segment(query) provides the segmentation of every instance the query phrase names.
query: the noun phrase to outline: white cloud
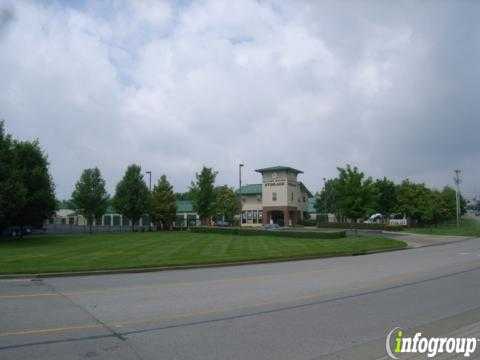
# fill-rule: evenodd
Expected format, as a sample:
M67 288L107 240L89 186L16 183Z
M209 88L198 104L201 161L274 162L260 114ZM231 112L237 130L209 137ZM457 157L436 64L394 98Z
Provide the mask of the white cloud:
M9 130L19 137L38 137L49 155L60 197L68 196L81 170L86 167L100 166L112 191L128 163L137 162L157 176L166 172L179 191L184 190L203 163L220 170L219 183L236 184L236 164L243 160L249 169L271 164L288 164L305 170L304 180L316 191L321 185L321 177L335 175L335 168L351 161L377 176L413 176L440 186L450 181L449 167L479 158L478 150L471 150L474 139L450 126L444 117L445 94L451 94L467 76L460 72L458 79L446 81L443 76L451 67L444 55L456 45L440 35L450 29L450 8L441 9L444 20L430 28L424 25L431 9L426 5L418 6L414 16L407 18L401 15L412 12L411 8L391 8L375 3L360 7L353 3L338 8L331 3L318 4L294 2L220 1L210 0L182 4L152 1L113 1L107 2L88 2L84 7L72 8L66 3L10 2L14 20L0 23L0 117L6 119ZM464 140L456 153L444 149L441 142L447 142L452 132ZM462 123L470 124L470 116L477 115L478 107L466 105ZM259 181L257 174L246 171L246 182ZM467 66L479 59L477 48ZM469 76L479 76L473 69Z

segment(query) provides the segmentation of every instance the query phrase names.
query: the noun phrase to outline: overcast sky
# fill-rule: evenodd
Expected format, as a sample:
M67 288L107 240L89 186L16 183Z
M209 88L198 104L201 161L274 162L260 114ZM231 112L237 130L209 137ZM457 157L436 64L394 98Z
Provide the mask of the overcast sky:
M256 1L242 0L157 2L153 1L20 1L0 0L0 118L5 119L8 132L21 139L39 139L49 158L58 198L68 197L83 168L99 166L112 193L128 164L136 163L153 172L154 180L165 173L177 191L184 191L203 164L219 170L218 184L238 184L238 162L245 162L244 182L255 183L261 180L255 168L283 164L305 171L301 178L314 193L322 186L322 178L336 176L336 167L351 163L374 177L388 176L398 181L406 177L438 187L451 184L454 168L462 169L466 194L480 193L480 95L480 1Z

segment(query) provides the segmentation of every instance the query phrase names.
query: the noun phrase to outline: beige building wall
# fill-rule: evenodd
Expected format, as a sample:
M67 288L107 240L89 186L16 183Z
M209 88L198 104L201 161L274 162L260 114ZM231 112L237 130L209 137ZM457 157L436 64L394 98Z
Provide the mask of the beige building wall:
M288 206L288 179L286 171L279 171L277 172L268 172L263 174L262 179L262 190L263 206L269 207L270 206ZM273 193L276 193L276 202L273 198Z
M262 226L262 221L258 219L258 212L261 211L263 207L262 202L262 195L242 195L241 201L242 207L242 213L250 211L256 211L256 215L257 221L255 222L253 218L251 219L246 218L246 223L241 222L241 226ZM247 213L244 214L247 215Z

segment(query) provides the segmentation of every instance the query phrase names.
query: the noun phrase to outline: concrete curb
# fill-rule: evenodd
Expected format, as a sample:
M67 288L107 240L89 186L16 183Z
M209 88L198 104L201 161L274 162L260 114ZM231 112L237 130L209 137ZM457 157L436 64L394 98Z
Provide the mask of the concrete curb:
M217 263L190 265L166 266L159 267L135 268L104 270L80 271L62 272L19 274L0 274L0 280L13 279L25 279L40 278L63 277L89 276L102 275L127 274L168 271L185 270L208 268L226 267L274 263L283 262L308 260L321 259L367 255L405 250L413 249L407 246L403 248L378 250L347 254L318 256L308 256L292 258L286 258L259 260L231 262Z

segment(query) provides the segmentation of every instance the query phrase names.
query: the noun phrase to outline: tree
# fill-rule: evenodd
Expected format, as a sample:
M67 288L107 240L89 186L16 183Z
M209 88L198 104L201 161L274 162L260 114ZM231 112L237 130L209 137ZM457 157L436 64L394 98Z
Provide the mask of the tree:
M364 217L369 213L373 211L374 201L372 179L370 178L366 178L364 172L359 172L357 167L352 167L348 164L345 168L337 168L339 172L339 175L335 184L337 211L340 219L347 218L356 221L360 218Z
M210 221L212 216L215 215L216 205L215 199L216 195L214 185L217 173L212 168L208 168L204 166L201 172L196 174L196 181L191 183L190 194L192 201L193 208L199 215L202 225L206 225Z
M68 199L58 200L57 198L56 205L56 209L64 209L75 210L76 208L75 204L74 204L72 199Z
M117 212L118 212L132 221L132 232L135 228L135 225L143 215L149 212L150 194L147 186L144 181L142 172L140 166L134 164L128 167L123 178L116 186L116 192L113 201L113 206Z
M167 180L166 176L163 174L158 182L154 187L152 194L151 213L152 218L157 226L157 228L160 227L164 229L170 228L172 224L176 217L176 198L175 194L171 185Z
M51 217L56 207L56 203L54 191L54 185L48 170L48 163L46 155L42 151L37 140L32 142L28 141L14 141L13 146L13 178L21 183L13 187L22 193L19 197L21 201L13 206L15 207L11 220L11 225L15 225L22 228L28 225L33 226L41 226L46 218Z
M332 213L336 214L338 209L337 202L338 196L336 188L339 179L330 179L325 182L325 186L320 192L316 194L315 206L316 212L323 214L327 213Z
M425 224L433 223L438 216L435 213L435 203L438 198L437 194L435 194L422 183L414 183L407 179L406 179L397 187L397 201L396 212L404 214L416 223Z
M191 200L190 196L190 192L186 192L184 193L175 193L175 196L176 200Z
M20 209L26 204L26 191L18 170L15 166L14 157L14 142L11 136L5 133L4 126L4 122L0 120L0 231L5 228L12 225L12 220L20 215Z
M109 200L109 196L105 188L105 182L101 175L99 168L84 169L75 187L75 189L72 194L72 201L75 208L80 214L84 216L89 226L91 233L93 221L102 217L106 212Z
M397 188L394 182L385 177L382 179L377 179L373 185L374 200L375 204L375 211L387 216L393 213L397 202Z
M226 185L215 188L216 208L216 215L221 218L228 222L232 223L235 215L239 213L241 206L239 199L234 190Z

